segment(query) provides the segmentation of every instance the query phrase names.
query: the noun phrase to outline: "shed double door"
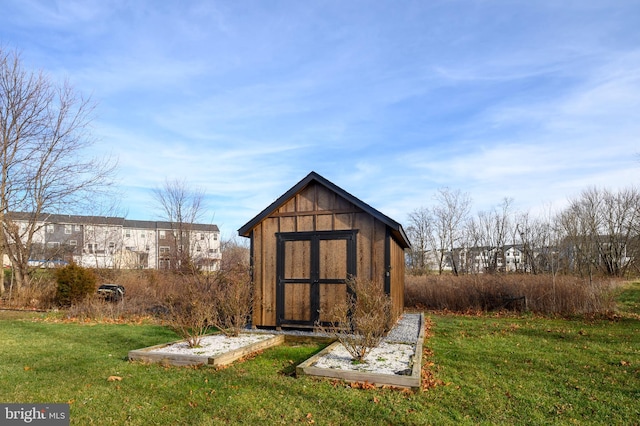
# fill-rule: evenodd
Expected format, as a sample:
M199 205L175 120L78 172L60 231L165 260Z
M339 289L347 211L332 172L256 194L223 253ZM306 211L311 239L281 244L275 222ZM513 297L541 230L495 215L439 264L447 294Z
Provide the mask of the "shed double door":
M331 306L339 301L345 300L348 294L347 279L356 275L356 230L344 231L294 232L277 234L278 241L277 250L277 283L276 308L277 326L314 326L317 322L326 323L327 319L326 315Z

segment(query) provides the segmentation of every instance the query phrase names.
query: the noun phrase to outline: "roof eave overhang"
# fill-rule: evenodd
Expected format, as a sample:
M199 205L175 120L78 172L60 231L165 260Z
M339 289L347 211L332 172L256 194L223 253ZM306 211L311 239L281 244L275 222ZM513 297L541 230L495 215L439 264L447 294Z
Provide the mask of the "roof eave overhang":
M259 223L271 214L278 208L298 193L312 182L316 182L326 187L339 195L369 214L382 222L392 230L392 234L403 249L410 248L410 243L405 232L400 224L369 205L336 185L315 172L311 172L304 178L272 203L256 216L244 225L238 231L239 235L245 237L250 237L251 230Z

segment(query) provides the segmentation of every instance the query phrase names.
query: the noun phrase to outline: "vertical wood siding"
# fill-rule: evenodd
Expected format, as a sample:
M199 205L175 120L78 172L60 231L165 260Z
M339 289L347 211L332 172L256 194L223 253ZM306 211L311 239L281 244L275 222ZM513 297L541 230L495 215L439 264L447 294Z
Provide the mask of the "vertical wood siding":
M277 232L329 231L357 229L357 275L368 279L372 279L384 286L386 225L321 184L312 182L284 203L252 229L253 245L254 289L253 324L257 326L276 326L276 272ZM392 238L390 246L391 276L391 293L394 316L399 316L403 310L404 276L404 252ZM322 273L325 277L338 276L344 272L346 252L342 241L327 241L322 253L325 257ZM305 320L309 307L309 286L297 285L285 297L285 314L290 318ZM286 253L285 274L305 274L309 263L308 248L292 245L291 251ZM329 304L346 297L346 285L325 285L320 288L323 304ZM327 306L321 306L321 311L327 310Z

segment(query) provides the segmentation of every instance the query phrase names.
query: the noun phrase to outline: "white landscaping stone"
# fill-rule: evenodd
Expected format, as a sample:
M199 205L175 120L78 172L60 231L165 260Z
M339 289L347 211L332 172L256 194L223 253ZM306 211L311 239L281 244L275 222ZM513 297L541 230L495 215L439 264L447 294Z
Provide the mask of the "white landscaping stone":
M390 343L382 342L365 356L364 362L358 363L354 363L353 359L345 347L342 345L337 346L334 350L319 358L313 365L314 367L357 371L364 372L372 372L380 374L399 374L399 372L405 372L411 368L416 345Z
M209 335L201 337L200 346L192 348L188 346L188 343L184 341L178 342L165 346L149 350L150 353L156 352L176 354L193 355L212 357L247 346L274 337L272 334L241 334L236 337L229 337L222 334L216 335Z

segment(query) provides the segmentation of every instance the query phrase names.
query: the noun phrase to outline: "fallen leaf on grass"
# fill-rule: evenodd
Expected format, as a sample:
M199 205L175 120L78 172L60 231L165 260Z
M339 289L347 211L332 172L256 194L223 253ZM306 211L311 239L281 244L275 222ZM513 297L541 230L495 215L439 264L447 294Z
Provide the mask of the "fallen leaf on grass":
M351 388L355 389L372 390L376 389L376 385L368 382L352 382L350 385Z
M236 363L242 363L246 361L255 359L255 358L260 355L265 351L261 350L257 350L257 351L250 353L236 360Z
M426 359L434 355L433 351L429 348L423 348L423 364L421 370L421 389L424 391L437 386L447 385L440 379L436 378L431 368L435 366L435 363ZM426 326L430 324L430 322L425 324L425 330Z
M118 376L109 376L107 379L107 381L111 382L118 381L122 381L122 377Z

